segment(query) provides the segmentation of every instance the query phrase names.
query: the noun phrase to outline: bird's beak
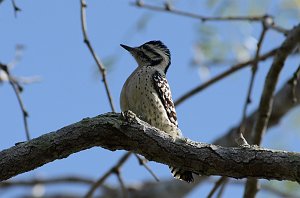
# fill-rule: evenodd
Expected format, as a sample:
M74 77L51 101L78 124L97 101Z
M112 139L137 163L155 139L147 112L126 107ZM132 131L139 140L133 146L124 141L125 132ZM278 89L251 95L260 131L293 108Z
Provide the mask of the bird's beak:
M124 48L126 50L130 52L132 52L135 48L125 45L121 44L119 45Z

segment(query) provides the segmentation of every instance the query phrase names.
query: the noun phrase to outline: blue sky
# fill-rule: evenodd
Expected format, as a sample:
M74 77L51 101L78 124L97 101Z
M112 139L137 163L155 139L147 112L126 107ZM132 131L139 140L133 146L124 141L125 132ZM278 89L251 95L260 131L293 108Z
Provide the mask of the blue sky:
M25 91L21 94L29 114L29 128L32 137L36 137L80 120L85 117L91 117L110 111L104 87L97 72L96 65L83 41L80 23L80 1L16 1L23 11L15 19L10 1L6 0L0 6L1 35L0 40L0 62L9 63L14 59L16 45L20 44L25 46L21 61L11 70L14 76L41 76L40 82L24 86ZM212 40L219 39L221 43L237 43L233 46L224 45L230 59L234 58L233 47L241 45L252 39L257 39L260 32L260 24L244 22L214 22L203 24L196 20L174 15L146 10L129 5L129 1L118 1L105 0L101 1L88 1L87 15L88 33L94 48L105 63L112 56L116 62L108 68L108 80L115 104L119 113L119 94L125 80L135 68L136 64L132 57L118 45L121 43L136 46L151 40L161 40L169 47L172 57L172 64L167 76L172 89L173 98L176 99L188 90L203 82L199 74L199 68L190 65L194 52L195 43L199 42L201 35L199 28L211 25L218 30ZM177 107L180 128L186 136L193 140L210 143L240 121L250 75L249 68L235 74L203 91ZM101 148L94 148L71 155L66 159L55 161L33 171L21 175L15 178L52 177L62 175L82 175L97 179L116 162L123 151L111 152ZM21 113L15 96L9 84L5 83L0 86L0 124L1 128L0 149L10 148L15 142L25 141L25 136ZM300 109L295 109L275 128L264 139L263 146L272 148L299 151L299 125L297 121ZM292 19L278 16L291 12L279 10L281 0L271 5L266 0L261 7L256 8L254 12L272 14L282 26L289 28L297 24L297 18ZM136 159L132 158L125 165L122 172L127 184L153 178L137 164ZM249 113L257 107L266 73L271 63L270 59L260 65L255 85L253 101L249 108ZM217 15L223 7L208 9L205 3L176 1L176 7L205 15ZM261 51L265 52L279 45L285 37L270 30ZM279 86L289 78L299 63L299 57L289 59L281 76ZM63 190L84 193L88 188L84 186L61 185L46 187L46 193L57 192ZM167 166L151 162L149 164L160 178L172 178ZM8 192L0 191L0 197L13 197L32 190L27 188ZM213 76L227 69L231 64L222 64L209 69L209 76ZM239 15L249 12L251 6L249 2L235 10L223 11ZM195 197L200 194L207 194L211 187L210 183L193 192L189 197ZM231 192L241 194L244 189L236 186L228 186L224 197L229 197ZM146 26L137 32L136 25L141 18L147 19ZM117 184L116 179L112 176L107 183ZM160 0L153 3L160 4Z

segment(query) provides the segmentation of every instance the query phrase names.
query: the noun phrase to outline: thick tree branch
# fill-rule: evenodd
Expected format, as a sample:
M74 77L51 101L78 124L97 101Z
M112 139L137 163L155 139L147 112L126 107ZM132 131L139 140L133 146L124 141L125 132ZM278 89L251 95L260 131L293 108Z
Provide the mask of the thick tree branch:
M259 148L228 148L207 144L194 142L182 139L175 141L168 135L142 121L137 118L130 119L128 123L120 114L112 113L108 113L92 118L86 118L81 121L63 128L57 131L46 134L27 142L15 146L0 152L0 180L4 180L24 172L29 171L55 160L68 157L70 154L96 146L100 146L113 151L122 149L135 152L145 156L147 159L193 171L205 175L220 175L237 178L253 177L270 179L300 181L300 153L270 150Z
M206 180L207 177L203 176L201 177L197 177L195 183L189 184L172 179L164 181L160 181L159 183L151 182L144 183L144 185L139 185L139 188L130 191L131 197L138 197L142 196L154 198L158 198L162 197L162 192L164 192L164 197L170 197L174 198L178 197L182 197L186 195L190 192L202 182ZM300 104L300 85L298 82L295 88L290 82L294 79L294 75L290 80L287 81L274 97L274 102L271 117L269 122L268 127L272 127L278 124L283 117L291 110L299 106ZM239 124L228 131L224 133L224 135L214 141L213 143L225 146L235 146L236 144L233 138L235 131L239 129L240 124ZM248 138L250 136L257 112L255 111L245 119L245 126L244 135ZM299 99L294 103L292 99L293 95L295 89L295 97ZM116 191L110 191L105 191L105 196ZM299 77L296 79L299 80ZM144 195L147 194L147 196Z

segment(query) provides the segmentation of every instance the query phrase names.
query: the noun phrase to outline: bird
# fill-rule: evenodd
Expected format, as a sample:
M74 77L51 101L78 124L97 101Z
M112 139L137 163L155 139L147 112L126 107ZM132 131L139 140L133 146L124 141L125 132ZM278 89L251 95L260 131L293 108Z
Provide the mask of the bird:
M162 41L154 40L145 43L137 47L132 47L125 45L119 44L133 56L138 65L137 67L127 79L124 84L120 96L120 104L122 112L130 110L131 111L144 121L170 135L175 139L183 136L178 126L177 116L174 103L173 103L170 86L167 80L166 75L171 63L171 56L170 51ZM194 181L193 176L191 171L184 170L180 168L169 167L173 176L177 179L185 181L189 183Z

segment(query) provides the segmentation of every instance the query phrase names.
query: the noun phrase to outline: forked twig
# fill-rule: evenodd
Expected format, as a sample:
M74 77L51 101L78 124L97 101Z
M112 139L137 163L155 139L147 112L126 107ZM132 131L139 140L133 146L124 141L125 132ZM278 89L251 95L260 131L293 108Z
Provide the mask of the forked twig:
M15 18L16 16L17 18L17 13L23 10L19 9L21 8L17 6L15 2L15 0L11 0L14 11Z
M136 2L131 4L135 6L151 10L169 13L196 19L201 20L201 22L212 21L246 21L257 22L261 21L261 22L265 21L265 18L270 19L266 25L268 28L280 33L282 33L286 35L288 32L288 30L275 24L273 20L273 17L268 15L248 16L215 16L217 17L211 16L205 16L185 11L178 10L174 9L170 3L169 2L165 3L164 7L147 4L146 4L141 0L136 0Z
M166 3L164 7L147 4L140 0L138 0L134 3L130 3L135 6L144 8L152 10L164 12L168 12L174 14L176 14L182 16L198 19L202 21L202 22L211 21L261 21L264 16L263 15L257 16L221 16L213 17L203 16L201 15L188 12L175 9L169 4L171 3Z
M106 179L112 174L116 172L115 171L120 169L120 168L126 161L130 156L131 154L131 152L126 152L119 160L115 166L114 166L109 170L101 177L95 182L93 186L92 186L84 197L85 198L92 198L93 195L96 189L103 184Z
M152 175L154 179L158 182L160 181L159 179L155 174L149 167L146 163L144 158L143 160L138 154L134 154L137 159L138 160L140 165L144 166L147 171Z
M210 192L209 193L207 197L207 198L211 198L220 186L222 186L223 182L227 181L228 178L224 176L221 177L216 181L214 186Z
M116 175L119 182L120 186L122 190L122 192L123 198L127 198L128 197L127 192L126 186L125 185L123 181L123 178L122 177L119 169L115 169L114 172Z
M13 89L14 92L17 98L20 108L22 112L23 118L23 120L25 131L27 141L31 140L30 139L30 135L29 130L28 123L27 119L29 115L28 114L23 103L20 93L23 89L21 85L11 76L8 66L0 63L0 69L4 71L7 74L8 80Z

